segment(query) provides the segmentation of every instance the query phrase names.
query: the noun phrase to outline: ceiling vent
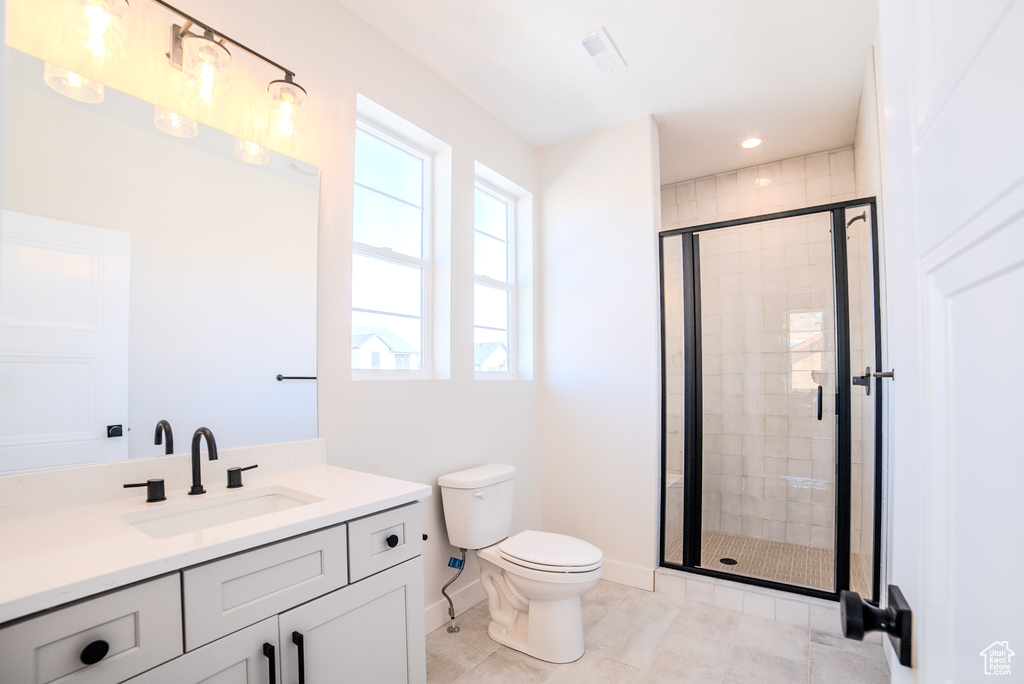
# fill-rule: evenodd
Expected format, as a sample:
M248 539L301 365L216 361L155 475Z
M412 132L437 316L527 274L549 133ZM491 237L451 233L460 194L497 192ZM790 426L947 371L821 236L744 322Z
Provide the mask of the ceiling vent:
M614 46L604 29L600 29L575 40L575 42L587 57L588 60L599 73L610 73L625 67L625 62Z

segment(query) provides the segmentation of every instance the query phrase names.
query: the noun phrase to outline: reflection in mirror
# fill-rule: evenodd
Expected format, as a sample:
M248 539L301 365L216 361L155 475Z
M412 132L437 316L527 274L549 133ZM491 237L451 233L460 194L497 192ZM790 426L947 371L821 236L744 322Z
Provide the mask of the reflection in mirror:
M251 166L233 158L233 137L201 125L195 139L175 138L156 130L153 106L108 88L101 104L82 104L61 96L43 84L43 62L5 47L2 222L0 226L0 471L17 471L163 454L151 437L158 420L168 420L184 446L195 428L209 426L221 448L313 438L317 436L315 380L278 381L275 376L316 376L316 264L319 170L274 153L266 166Z

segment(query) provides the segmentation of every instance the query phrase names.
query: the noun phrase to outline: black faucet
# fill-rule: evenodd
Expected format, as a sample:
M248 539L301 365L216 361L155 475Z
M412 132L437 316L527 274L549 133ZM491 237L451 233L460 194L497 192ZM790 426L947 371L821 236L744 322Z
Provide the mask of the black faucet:
M201 427L195 431L192 440L191 456L192 474L192 486L189 492L190 495L196 495L206 493L201 483L200 460L200 442L202 437L206 438L209 460L218 460L216 444L212 431L206 427Z
M165 455L173 454L173 435L171 427L167 420L161 420L156 424L154 439L154 445L161 445L164 437L166 435Z

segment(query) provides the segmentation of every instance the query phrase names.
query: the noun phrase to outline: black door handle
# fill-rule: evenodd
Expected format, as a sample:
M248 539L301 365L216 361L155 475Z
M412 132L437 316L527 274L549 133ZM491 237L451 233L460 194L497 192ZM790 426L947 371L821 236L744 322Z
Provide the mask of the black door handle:
M305 684L304 661L304 638L302 634L296 631L293 631L292 636L293 643L297 646L298 652L298 684Z
M392 534L385 539L386 543L389 548L395 548L398 544L400 540L398 536L394 534Z
M268 660L269 684L276 684L276 656L275 647L270 643L268 642L263 644L263 654Z
M817 420L821 422L823 415L823 389L820 384L817 388Z
M888 585L888 606L884 608L875 606L863 600L858 593L850 591L840 591L841 621L843 634L847 639L863 640L865 633L878 630L886 632L901 664L907 667L911 667L912 637L912 612L908 603L899 588L894 585Z

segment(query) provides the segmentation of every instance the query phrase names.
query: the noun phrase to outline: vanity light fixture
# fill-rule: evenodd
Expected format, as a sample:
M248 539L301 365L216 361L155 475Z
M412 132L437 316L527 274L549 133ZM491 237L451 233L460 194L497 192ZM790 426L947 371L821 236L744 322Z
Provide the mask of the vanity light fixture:
M53 64L46 62L44 66L44 82L54 90L72 99L86 103L101 103L104 98L104 88L103 84Z
M757 137L750 137L740 142L740 147L744 149L752 149L758 146L762 143L761 139Z
M184 116L158 105L154 105L154 125L163 132L176 137L185 138L190 138L195 137L198 133L198 123L193 119Z
M247 163L257 165L263 165L268 163L270 158L270 154L268 149L257 144L236 136L235 138L234 153L235 157Z
M228 72L231 56L226 44L240 49L283 72L285 78L271 81L268 87L269 106L268 121L260 122L267 126L268 134L272 139L284 141L299 136L305 117L306 91L294 81L295 73L235 40L177 9L163 0L151 0L182 18L185 23L173 25L171 31L171 46L167 56L171 65L182 70L189 84L183 92L185 100L207 108L220 109L227 105ZM192 32L193 26L203 31L202 35ZM236 145L236 157L240 153Z
M84 51L84 54L99 65L123 67L126 61L125 38L125 27L129 10L128 0L64 0L64 37L68 44Z

